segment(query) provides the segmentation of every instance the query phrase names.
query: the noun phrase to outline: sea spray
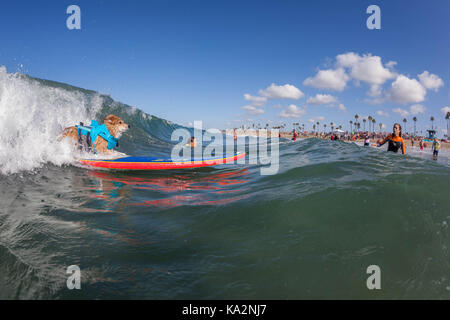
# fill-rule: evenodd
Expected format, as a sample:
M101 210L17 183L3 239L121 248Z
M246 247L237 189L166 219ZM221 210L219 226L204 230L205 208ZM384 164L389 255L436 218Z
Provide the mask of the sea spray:
M0 67L0 174L8 174L32 170L39 167L48 162L59 165L73 161L72 148L69 143L58 142L58 138L65 127L71 126L82 121L87 122L95 117L102 105L102 97L97 93L89 97L79 92L50 86L45 86L35 80L20 74L9 74L5 67Z

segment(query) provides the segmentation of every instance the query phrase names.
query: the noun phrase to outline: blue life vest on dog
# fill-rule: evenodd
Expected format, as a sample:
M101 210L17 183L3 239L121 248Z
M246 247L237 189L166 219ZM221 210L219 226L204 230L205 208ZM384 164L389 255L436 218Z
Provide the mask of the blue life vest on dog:
M95 142L99 136L103 138L108 142L107 149L110 150L118 146L118 139L116 138L110 133L105 124L99 124L96 120L92 120L92 121L90 126L84 126L82 122L80 125L76 125L78 135L79 139L85 137L88 145L91 144L93 149L96 154L97 152L95 148ZM90 137L90 142L88 141Z

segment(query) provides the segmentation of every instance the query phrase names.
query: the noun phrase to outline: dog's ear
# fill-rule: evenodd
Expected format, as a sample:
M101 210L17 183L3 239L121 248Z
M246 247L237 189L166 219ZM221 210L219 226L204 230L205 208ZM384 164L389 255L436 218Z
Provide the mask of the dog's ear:
M115 116L111 114L109 115L104 118L104 122L107 122L112 123L114 118L115 118Z

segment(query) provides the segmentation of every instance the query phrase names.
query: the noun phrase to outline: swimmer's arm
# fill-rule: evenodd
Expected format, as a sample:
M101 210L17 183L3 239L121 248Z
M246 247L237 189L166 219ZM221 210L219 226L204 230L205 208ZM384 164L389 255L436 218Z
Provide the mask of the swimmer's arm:
M380 147L386 143L391 137L390 135L386 137L382 142L377 145L379 147Z
M406 154L406 149L404 140L402 138L402 154Z

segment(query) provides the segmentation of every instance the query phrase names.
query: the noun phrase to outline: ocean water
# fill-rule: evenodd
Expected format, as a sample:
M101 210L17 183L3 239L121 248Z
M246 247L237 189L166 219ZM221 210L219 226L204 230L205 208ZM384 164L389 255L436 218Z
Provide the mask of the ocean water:
M110 112L120 116L133 127L121 138L119 151L134 155L169 155L172 145L169 135L180 126L112 100L107 96L62 84L11 74L0 68L0 299L11 299L344 299L450 299L449 223L450 219L450 171L448 154L442 153L438 161L432 161L430 155L413 150L404 156L343 142L312 139L294 142L283 140L279 143L279 172L274 175L262 175L258 164L232 165L186 170L146 172L123 172L88 170L75 165L73 150L55 140L64 127L101 118ZM75 264L81 268L81 290L67 289L67 267ZM366 284L369 265L378 265L381 271L381 290L368 290Z

